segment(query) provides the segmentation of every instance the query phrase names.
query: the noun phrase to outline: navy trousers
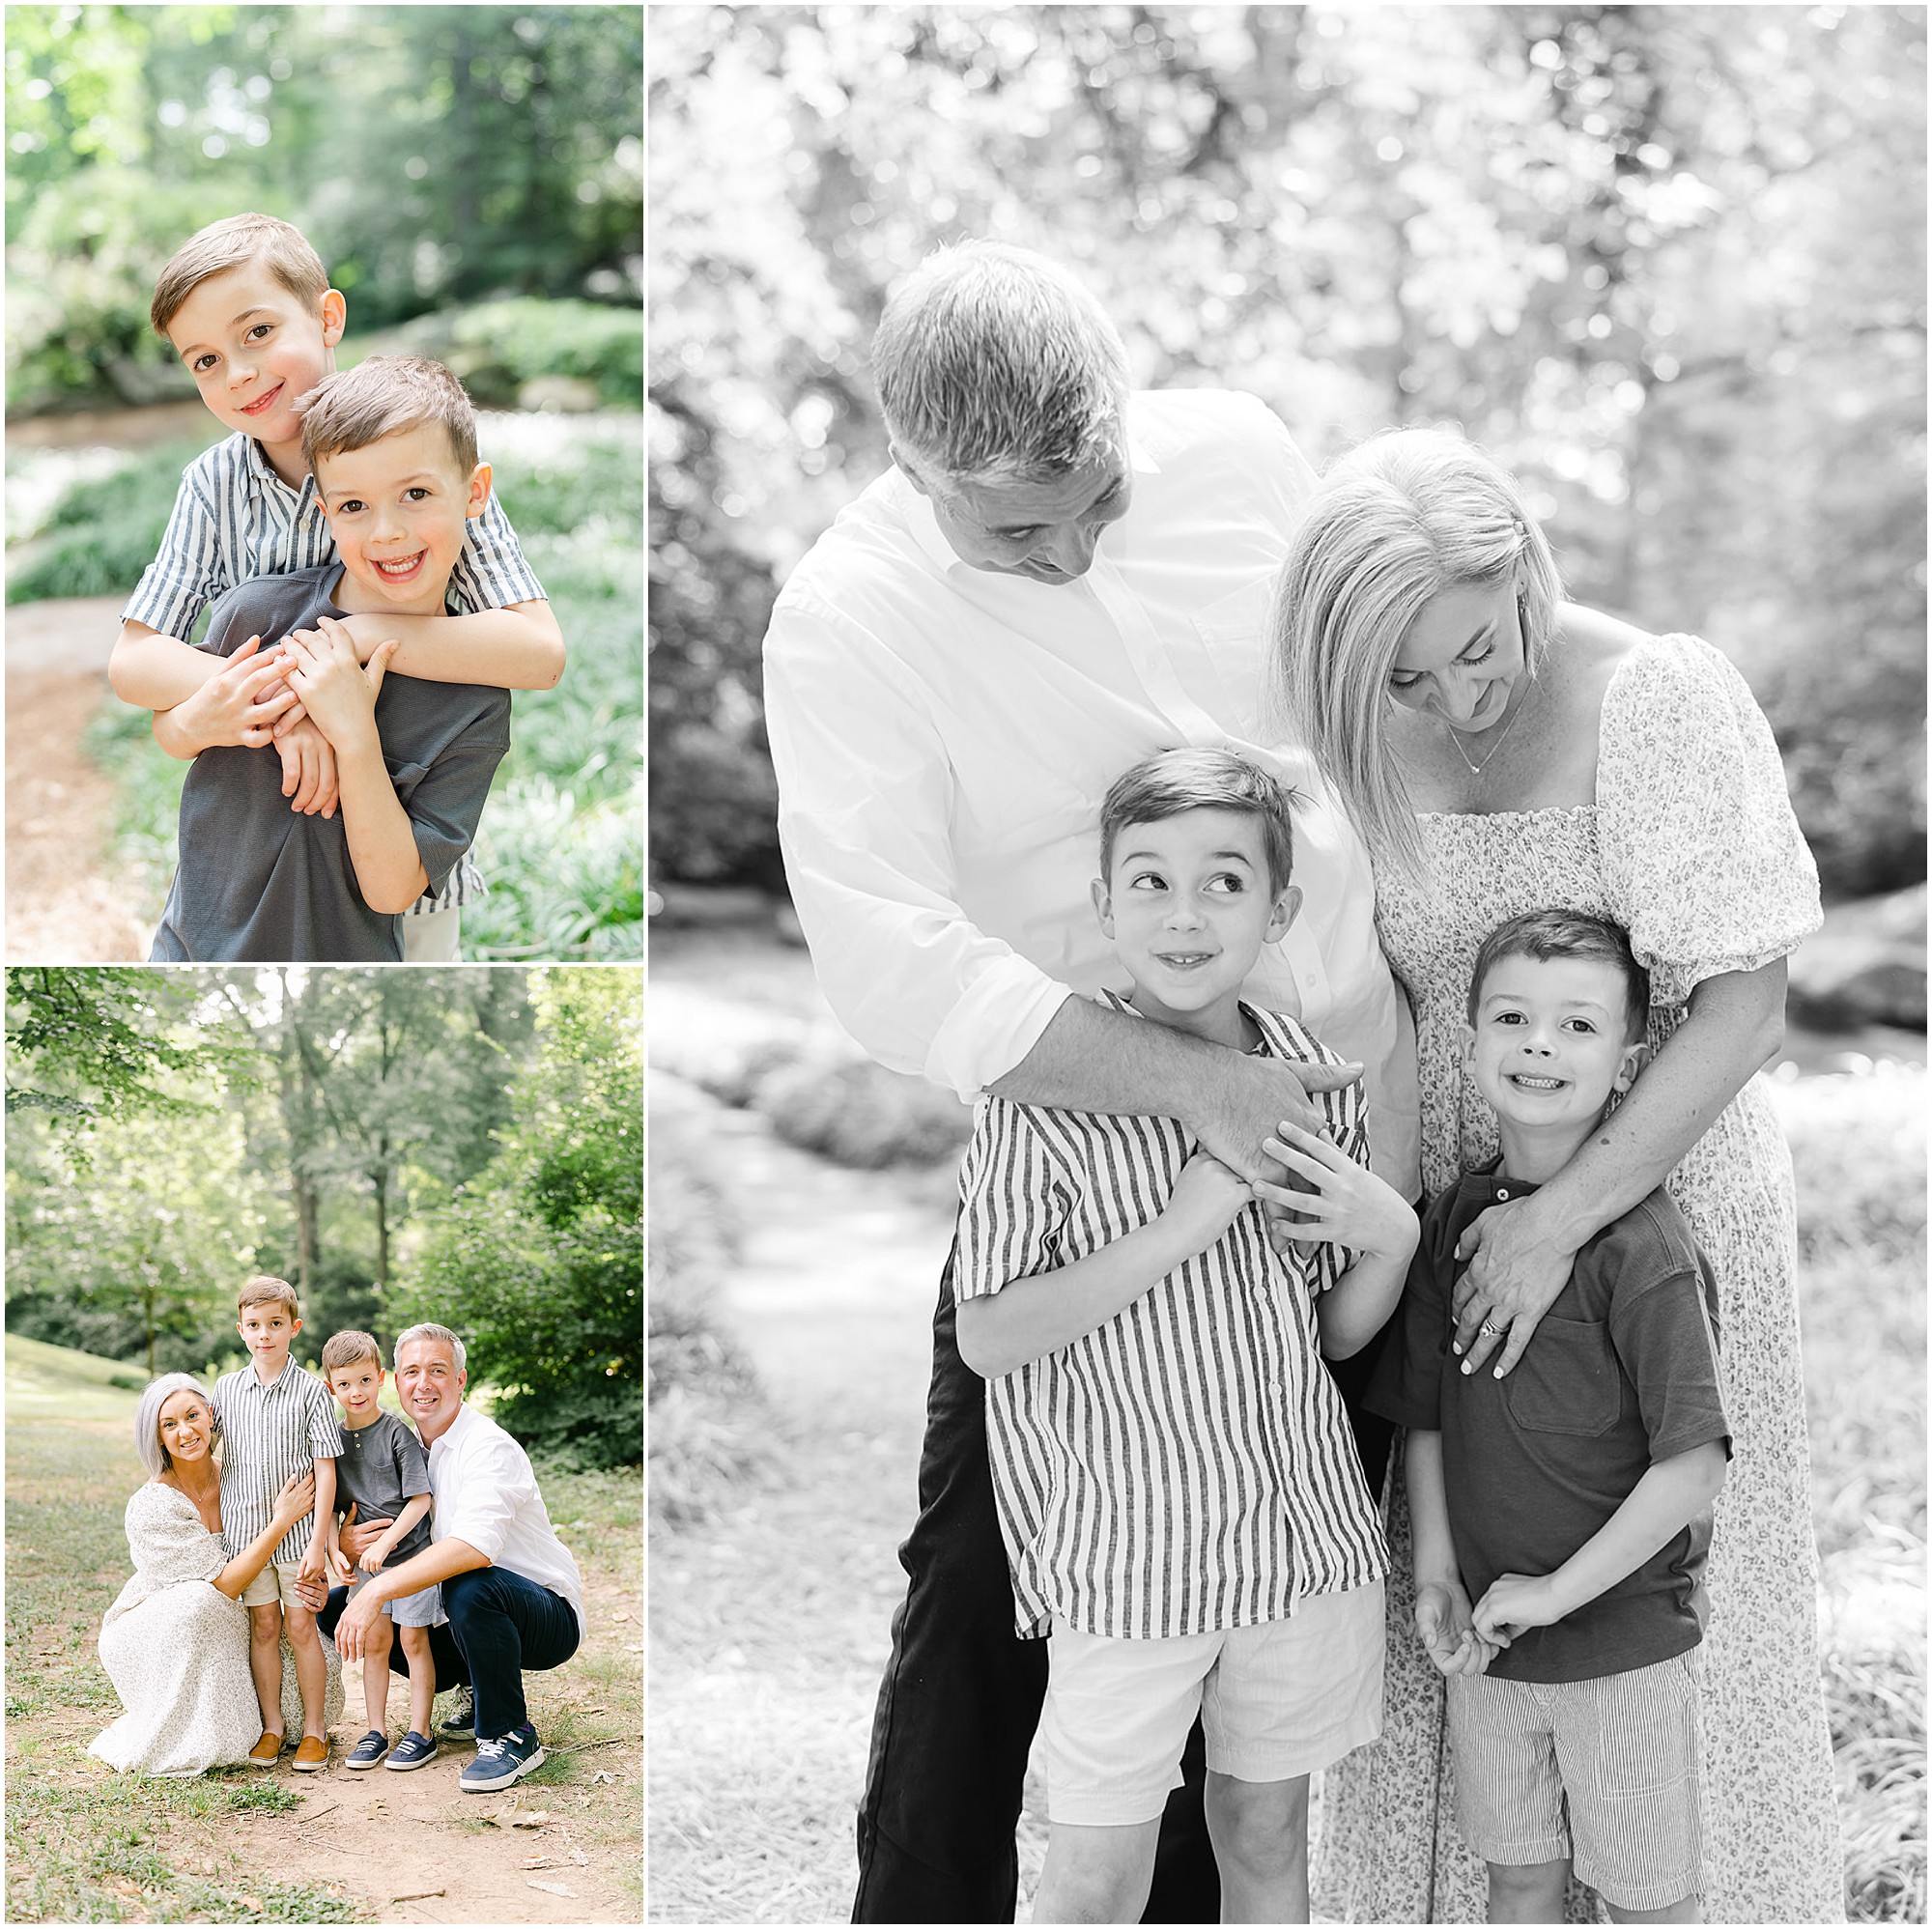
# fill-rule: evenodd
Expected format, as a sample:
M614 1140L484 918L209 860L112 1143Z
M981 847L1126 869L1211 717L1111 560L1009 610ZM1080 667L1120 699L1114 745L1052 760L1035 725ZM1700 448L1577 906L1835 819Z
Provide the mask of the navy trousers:
M496 1741L527 1719L522 1676L526 1670L544 1671L560 1665L574 1655L581 1639L576 1614L564 1598L510 1570L491 1565L456 1575L440 1583L447 1623L429 1630L438 1692L466 1684L473 1687L477 1738ZM318 1618L319 1628L331 1638L349 1595L345 1588L334 1588ZM403 1665L399 1650L392 1652L391 1666Z
M909 1586L893 1623L891 1652L875 1710L866 1785L857 1815L858 1878L854 1922L1004 1922L1015 1916L1018 1873L1015 1840L1027 1758L1046 1688L1046 1643L1013 1634L1013 1603L989 1468L984 1420L984 1381L961 1362L955 1343L952 1259L948 1261L933 1323L934 1353L919 1483L920 1516L898 1553ZM1145 1922L1210 1922L1219 1920L1219 1883L1203 1809L1205 1748L1198 1720L1182 1755L1183 1787L1169 1795ZM1378 1492L1390 1437L1388 1425L1364 1418L1356 1433L1373 1492ZM1368 1366L1350 1362L1357 1381Z

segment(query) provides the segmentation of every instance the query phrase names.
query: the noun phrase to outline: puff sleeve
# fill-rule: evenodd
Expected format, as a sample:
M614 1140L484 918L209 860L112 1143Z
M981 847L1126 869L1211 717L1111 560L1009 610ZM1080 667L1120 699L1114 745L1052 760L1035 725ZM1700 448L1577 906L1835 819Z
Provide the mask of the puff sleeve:
M1612 680L1603 706L1597 783L1598 828L1605 883L1637 957L1651 974L1653 1005L1681 1006L1698 981L1723 974L1752 971L1789 952L1822 922L1816 866L1791 808L1782 766L1770 727L1739 672L1716 648L1693 637L1658 638L1627 659Z

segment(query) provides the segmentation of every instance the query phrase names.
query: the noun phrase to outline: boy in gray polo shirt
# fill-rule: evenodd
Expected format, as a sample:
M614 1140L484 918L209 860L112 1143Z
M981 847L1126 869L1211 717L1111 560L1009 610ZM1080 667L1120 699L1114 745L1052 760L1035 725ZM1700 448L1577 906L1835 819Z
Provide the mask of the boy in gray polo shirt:
M176 746L195 758L183 791L179 865L151 955L155 961L395 962L404 955L398 915L442 882L472 839L495 767L508 748L509 696L497 688L384 676L392 645L381 645L364 668L341 618L351 613L440 614L466 526L489 501L490 467L477 461L472 414L460 383L438 363L387 355L324 380L307 400L302 433L339 560L238 585L216 604L202 649L237 660L213 684L244 711L266 682L285 678L335 752L340 816L309 815L288 809L277 752L233 743L220 704L212 706L206 739ZM285 639L257 655L261 638Z
M377 1404L385 1375L376 1340L364 1331L349 1330L332 1335L321 1354L324 1374L342 1409L343 1451L337 1460L336 1513L329 1525L328 1553L332 1572L355 1591L386 1565L411 1558L431 1545L431 1491L425 1453L412 1429ZM440 1586L434 1585L385 1603L364 1652L363 1676L368 1730L346 1761L351 1770L369 1770L384 1762L389 1770L417 1769L437 1755L431 1717L436 1676L428 1630L442 1618ZM410 1729L392 1751L388 1746L386 1719L391 1623L400 1637L410 1683ZM387 1519L392 1523L352 1571L340 1551L337 1524L353 1506L357 1519Z
M1407 1486L1413 1531L1416 1634L1445 1676L1458 1829L1488 1866L1491 1921L1558 1922L1569 1874L1598 1889L1613 1920L1700 1921L1704 1886L1696 1658L1707 1605L1701 1576L1730 1446L1718 1360L1716 1280L1681 1214L1661 1187L1590 1238L1511 1376L1473 1375L1450 1353L1459 1236L1490 1206L1533 1191L1564 1166L1633 1080L1647 1034L1648 981L1618 926L1582 913L1547 909L1510 919L1485 939L1472 971L1464 1062L1497 1119L1502 1157L1431 1200L1401 1308L1366 1396L1369 1408L1407 1428Z

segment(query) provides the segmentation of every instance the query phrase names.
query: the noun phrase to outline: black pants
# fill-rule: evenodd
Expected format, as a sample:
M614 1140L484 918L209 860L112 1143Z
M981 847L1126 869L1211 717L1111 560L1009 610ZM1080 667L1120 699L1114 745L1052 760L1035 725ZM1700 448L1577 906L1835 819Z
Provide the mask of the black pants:
M1046 1643L1014 1636L1012 1597L992 1487L984 1423L984 1381L962 1363L955 1345L952 1260L948 1261L933 1324L934 1359L919 1481L920 1515L898 1556L908 1575L908 1594L894 1617L891 1653L875 1711L866 1786L857 1816L859 1880L854 1922L1004 1922L1015 1916L1018 1873L1015 1841L1027 1759L1047 1684ZM1169 1795L1145 1921L1210 1923L1219 1919L1218 1877L1203 1810L1205 1745L1197 1720L1182 1758L1183 1787ZM1388 1424L1358 1416L1354 1393L1369 1368L1361 1355L1344 1365L1355 1386L1341 1382L1373 1494L1378 1493L1391 1433Z
M562 1664L576 1652L580 1637L575 1612L565 1600L512 1571L492 1566L458 1574L441 1583L443 1608L449 1621L428 1630L438 1692L471 1684L475 1694L475 1735L482 1740L496 1740L527 1720L521 1677L526 1670L543 1671ZM319 1628L331 1638L348 1598L347 1588L333 1588L317 1619Z

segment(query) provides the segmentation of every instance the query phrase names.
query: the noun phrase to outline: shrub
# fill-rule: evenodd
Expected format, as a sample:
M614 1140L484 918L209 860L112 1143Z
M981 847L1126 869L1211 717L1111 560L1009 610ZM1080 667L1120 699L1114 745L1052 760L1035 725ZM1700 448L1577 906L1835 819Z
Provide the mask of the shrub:
M636 308L608 306L583 300L515 298L420 318L399 331L412 352L446 361L481 407L529 406L521 399L525 384L557 376L589 384L605 407L640 411L643 401L643 319Z

